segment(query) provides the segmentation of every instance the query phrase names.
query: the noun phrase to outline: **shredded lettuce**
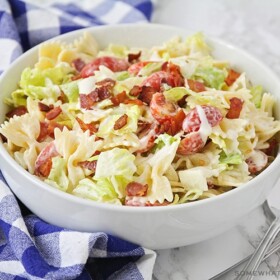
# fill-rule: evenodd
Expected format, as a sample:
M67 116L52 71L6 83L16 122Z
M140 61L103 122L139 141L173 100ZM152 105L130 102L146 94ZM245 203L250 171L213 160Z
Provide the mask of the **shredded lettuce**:
M218 68L214 67L198 67L195 72L193 76L194 79L201 79L204 81L206 85L212 88L218 89L222 89L222 88L225 84L225 82L224 81L227 75L227 74L226 70L222 70Z
M78 101L79 93L78 83L77 81L73 81L69 83L67 83L60 85L60 87L64 94L67 96L69 103L74 103Z
M175 87L168 90L163 93L165 97L168 101L175 102L179 101L180 100L185 96L188 94L188 90L184 87Z
M117 198L117 193L116 193L112 184L108 179L104 178L105 179L100 179L96 182L91 179L87 178L81 180L75 189L73 190L73 194L80 197L90 199L96 201L113 203L117 204L121 204L119 200Z
M162 70L161 69L163 62L151 62L146 65L139 71L138 75L141 76L148 76L155 72L160 71L158 70Z

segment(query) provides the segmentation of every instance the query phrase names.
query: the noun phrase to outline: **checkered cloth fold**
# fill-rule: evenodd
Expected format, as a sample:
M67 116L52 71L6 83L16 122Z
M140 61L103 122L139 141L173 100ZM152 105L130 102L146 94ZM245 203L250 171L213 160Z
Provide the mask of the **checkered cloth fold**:
M19 203L8 187L0 170L0 280L47 279L57 280L76 279L82 280L97 279L116 279L126 280L151 279L155 256L154 252L102 232L90 233L72 231L48 224L32 214L25 215L26 211L23 204L19 208ZM81 1L69 0L61 0L61 2L53 0L38 1L32 0L27 1L15 0L0 0L0 73L4 71L11 62L29 48L43 41L63 33L85 27L104 24L139 22L146 22L150 19L153 7L150 0L85 0Z

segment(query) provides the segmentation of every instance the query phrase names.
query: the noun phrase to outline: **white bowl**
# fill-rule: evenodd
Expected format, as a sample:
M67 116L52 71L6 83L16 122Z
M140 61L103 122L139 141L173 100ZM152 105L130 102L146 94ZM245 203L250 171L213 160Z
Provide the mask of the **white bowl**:
M187 245L205 240L221 233L233 226L245 215L264 202L268 194L276 182L280 168L280 159L279 155L270 166L254 179L240 187L216 197L190 203L165 207L136 207L109 205L87 200L62 192L47 185L26 171L9 155L0 142L0 167L13 192L30 210L44 220L55 225L80 231L87 231L94 232L103 231L151 249L162 249ZM144 24L131 25L105 26L86 29L95 36L102 48L111 43L125 44L130 46L147 47L159 44L177 35L186 36L195 33L189 31L161 25ZM228 60L232 65L247 72L250 79L254 83L263 85L265 89L275 95L280 94L280 82L274 73L269 68L247 53L235 47L216 39L206 38L213 50L214 57ZM2 76L0 81L1 99L7 97L16 87L22 71L25 67L34 65L37 59L37 46L16 60ZM70 42L81 36L84 30L80 30L56 37L63 41ZM0 106L0 123L3 122L8 108L1 101ZM280 110L279 101L276 103L276 116L279 120Z

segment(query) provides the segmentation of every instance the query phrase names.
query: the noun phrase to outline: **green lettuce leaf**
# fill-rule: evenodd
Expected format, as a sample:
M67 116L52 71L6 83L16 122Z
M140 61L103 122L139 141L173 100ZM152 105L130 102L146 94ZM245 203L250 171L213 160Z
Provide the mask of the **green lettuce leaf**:
M143 76L148 76L155 72L160 71L158 70L162 70L161 69L163 62L151 62L146 65L139 71L138 75Z
M106 178L102 178L100 179L96 182L88 178L86 178L81 180L77 186L73 191L73 194L80 197L102 202L115 202L116 204L120 204L120 202L117 198L117 194L114 189L114 187L110 181Z
M138 106L136 105L132 105L134 106L125 106L117 108L116 111L101 121L98 131L96 134L99 138L100 137L104 138L112 134L119 135L123 135L129 133L136 132L138 125L138 119L140 116L140 110ZM127 124L123 127L121 129L115 130L114 127L115 123L120 117L124 115L125 113L128 117Z
M64 93L67 96L69 103L74 103L78 102L79 93L78 82L79 81L73 81L69 83L67 83L60 85L60 88Z
M168 90L163 93L165 97L168 101L175 102L179 101L180 100L185 96L188 94L188 90L186 88L182 87L175 87Z
M252 96L251 102L252 101L254 103L256 108L260 108L261 107L261 103L263 94L263 87L260 85L252 87L250 92Z
M220 163L226 165L226 168L229 168L229 165L237 165L242 163L243 161L241 154L236 154L238 153L226 155L226 153L222 152L221 151L220 158Z
M194 79L201 79L205 82L206 86L217 89L221 89L225 84L225 82L224 81L227 75L227 74L226 70L222 70L218 68L214 67L198 67L195 72L193 76Z

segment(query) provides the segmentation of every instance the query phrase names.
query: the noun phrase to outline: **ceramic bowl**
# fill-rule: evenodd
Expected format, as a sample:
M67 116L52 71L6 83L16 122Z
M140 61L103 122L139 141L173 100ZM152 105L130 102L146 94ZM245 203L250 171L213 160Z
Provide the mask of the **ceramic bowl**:
M138 207L120 206L104 204L84 199L65 193L47 185L26 171L9 155L0 142L0 166L4 176L15 195L33 212L44 220L55 225L75 230L95 232L102 231L106 232L151 249L162 249L187 245L205 240L224 232L234 225L244 216L263 203L279 176L280 164L280 156L276 157L272 164L259 175L247 183L233 190L216 197L190 203L165 207ZM102 48L110 43L125 44L129 46L148 47L159 44L177 35L186 36L195 32L167 26L148 24L138 24L136 25L125 25L94 27L87 30L93 34ZM212 48L214 57L229 61L233 66L246 72L253 83L260 84L279 99L280 91L280 82L274 73L269 68L246 52L219 40L206 37L207 41ZM37 59L38 46L27 52L17 59L1 77L0 84L2 100L15 90L22 71L25 67L34 65ZM81 36L84 30L80 30L54 38L66 42L70 42ZM0 123L4 122L5 114L8 109L4 103L0 101ZM278 101L275 110L275 115L279 120L280 106Z

